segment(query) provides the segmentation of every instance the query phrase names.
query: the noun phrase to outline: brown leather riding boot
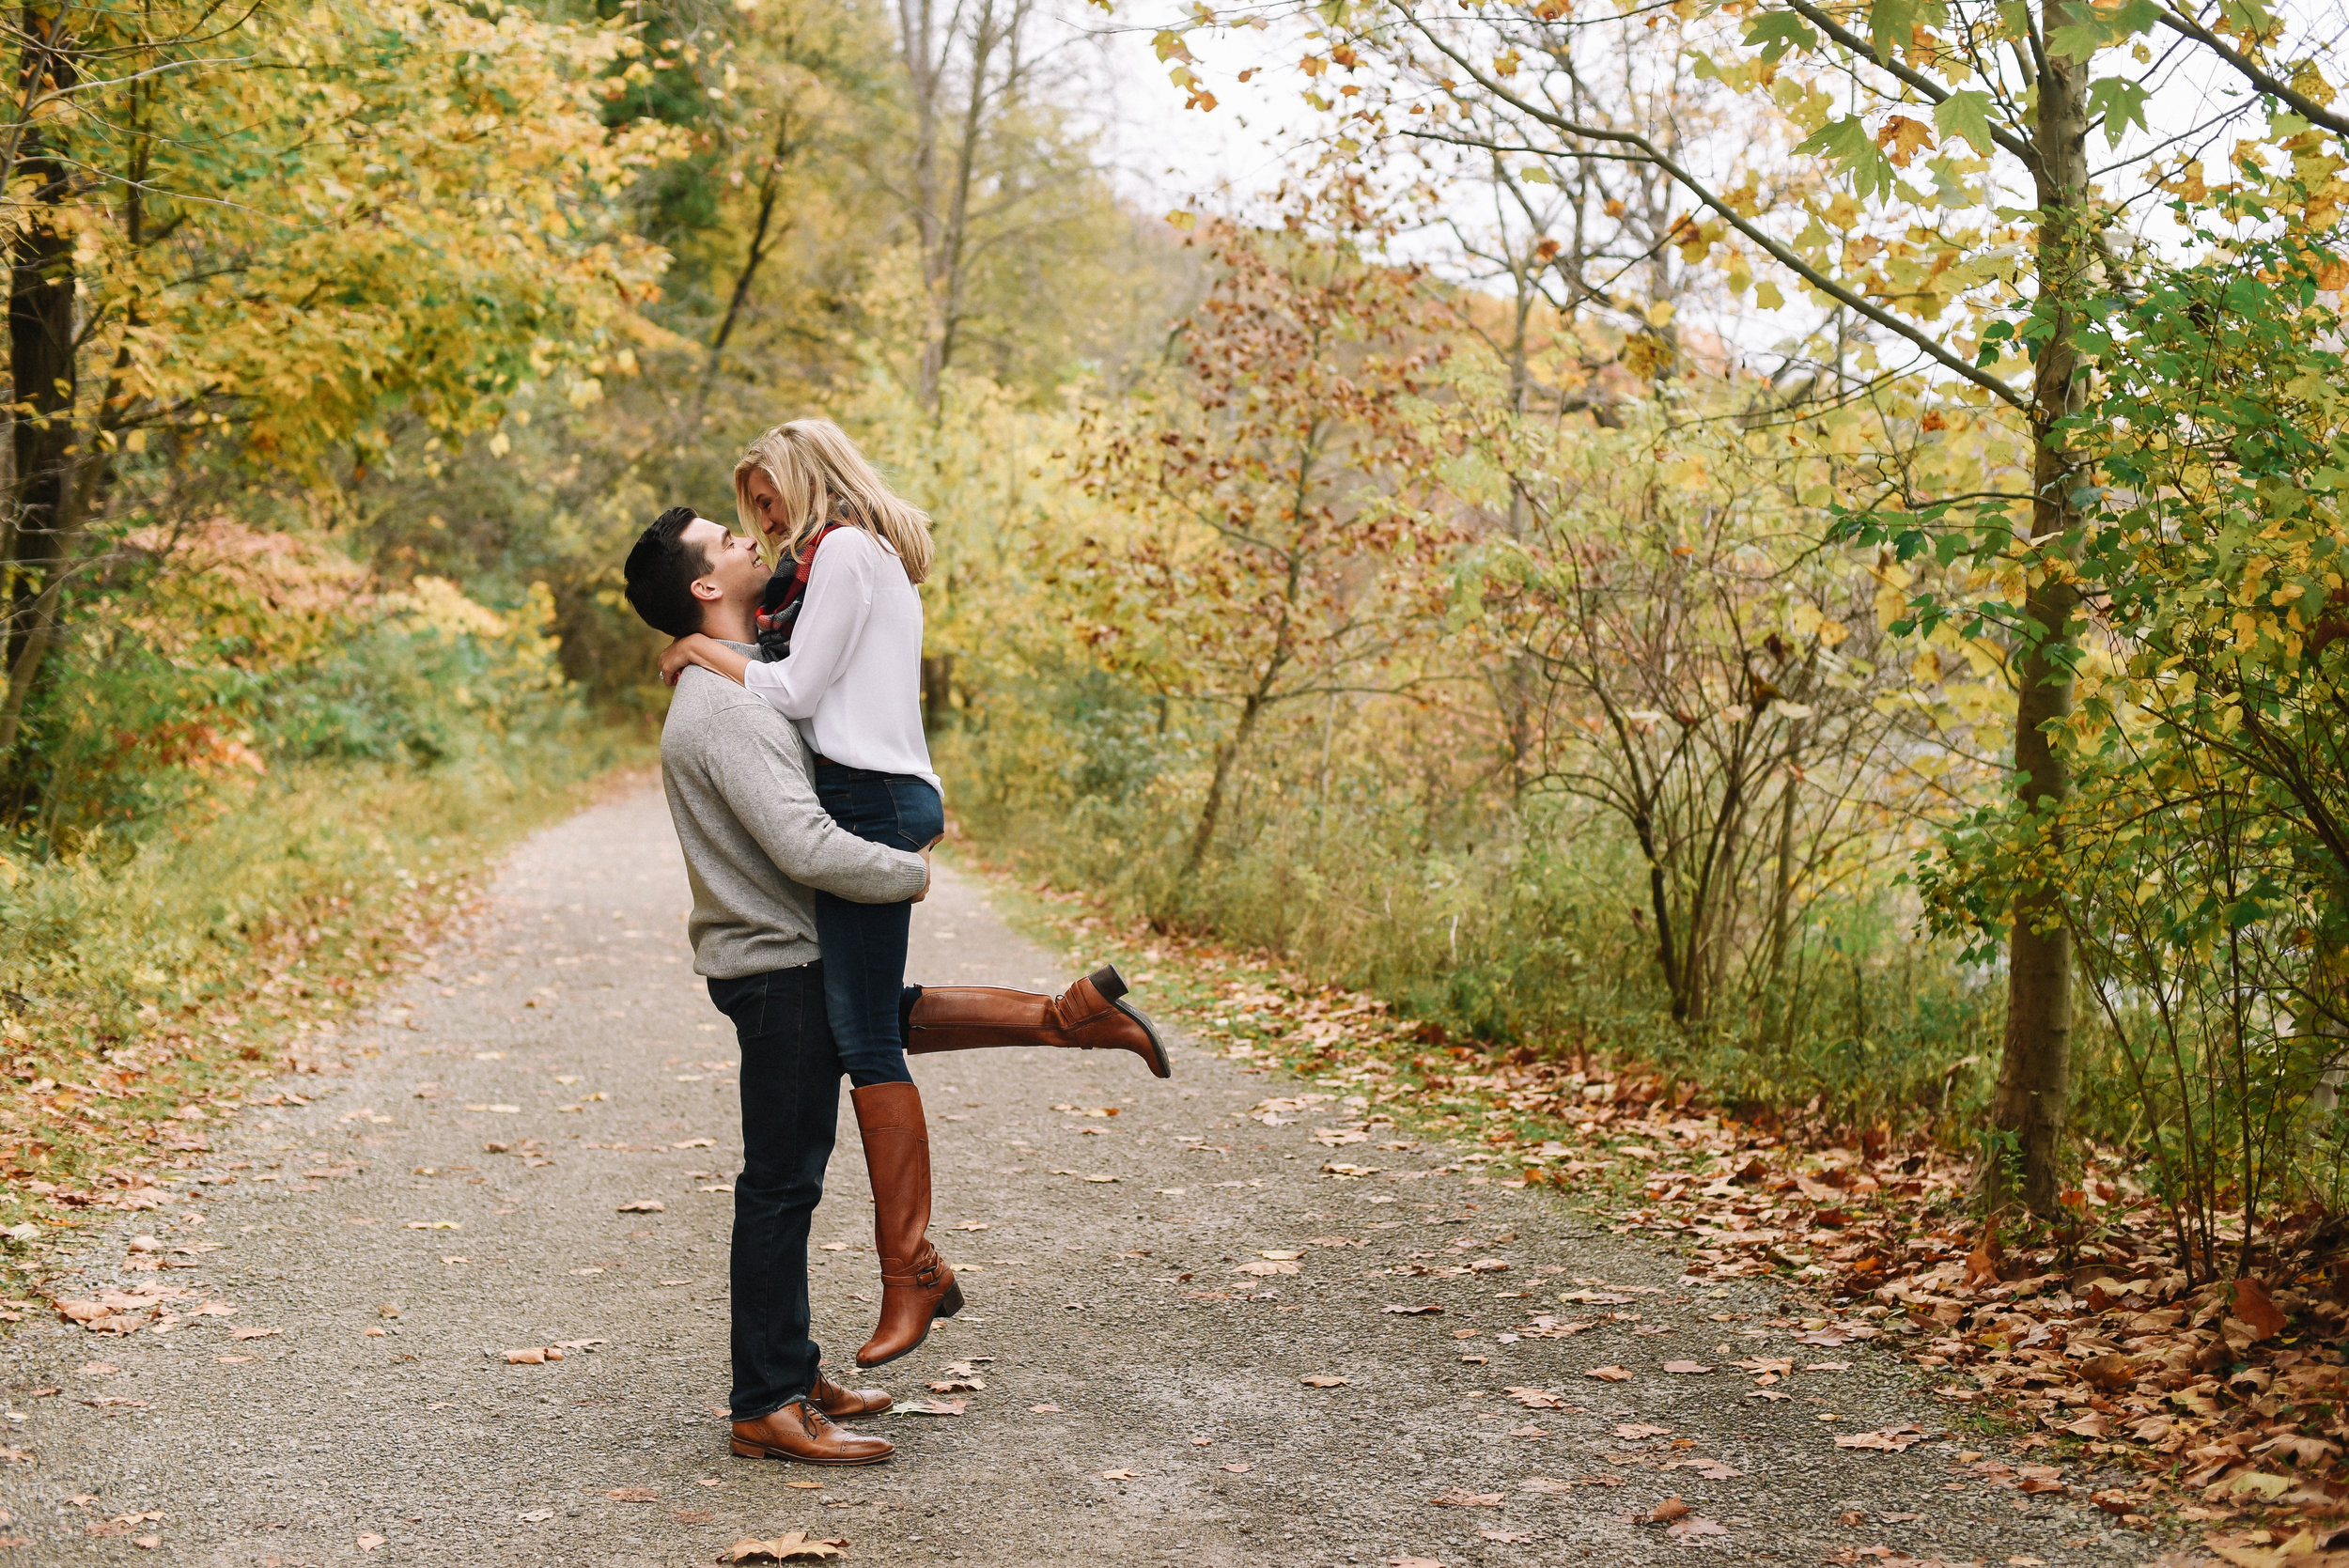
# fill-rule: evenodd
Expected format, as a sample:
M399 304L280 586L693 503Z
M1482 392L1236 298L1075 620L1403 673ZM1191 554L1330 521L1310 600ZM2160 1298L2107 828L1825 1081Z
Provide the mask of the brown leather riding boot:
M894 1402L891 1395L879 1389L850 1389L832 1380L819 1371L807 1397L827 1416L836 1421L881 1414L892 1408Z
M781 1459L825 1466L860 1466L888 1460L894 1449L886 1439L843 1431L809 1401L801 1398L756 1421L732 1423L731 1450L735 1455L753 1458Z
M931 1211L931 1172L926 1124L918 1088L909 1081L854 1087L852 1097L864 1149L876 1208L876 1243L880 1261L883 1292L879 1322L871 1339L855 1355L859 1367L874 1367L902 1357L922 1343L936 1318L955 1315L964 1303L954 1275L926 1235Z
M1159 1079L1171 1078L1171 1064L1153 1022L1138 1009L1122 1000L1128 987L1115 967L1110 964L1054 997L1005 988L969 986L923 987L905 1017L905 1048L910 1055L1002 1046L1127 1049L1138 1054Z

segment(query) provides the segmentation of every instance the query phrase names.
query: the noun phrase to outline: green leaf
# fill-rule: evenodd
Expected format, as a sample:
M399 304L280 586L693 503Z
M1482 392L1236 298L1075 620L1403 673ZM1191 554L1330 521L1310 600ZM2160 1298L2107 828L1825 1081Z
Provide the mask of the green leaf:
M2091 84L2088 93L2088 104L2092 115L2102 116L2108 146L2117 147L2125 131L2132 124L2141 129L2148 128L2144 106L2150 89L2141 82L2116 77L2097 80Z
M1935 126L1944 138L1956 137L1964 139L1980 154L1988 156L1995 146L1988 117L1991 101L1986 91L1968 89L1955 92L1935 108L1933 114Z
M1863 198L1890 185L1893 177L1890 163L1878 147L1863 121L1857 116L1847 116L1822 127L1796 147L1796 154L1825 155L1853 177L1856 193Z
M2073 9L2072 14L2083 19L2048 32L2047 49L2050 55L2086 60L2099 50L2155 27L2161 8L2154 0L2132 0L2109 11Z
M1797 17L1790 13L1765 13L1754 20L1748 29L1744 40L1747 47L1762 47L1765 64L1775 64L1791 50L1806 53L1815 49L1819 42L1818 35Z

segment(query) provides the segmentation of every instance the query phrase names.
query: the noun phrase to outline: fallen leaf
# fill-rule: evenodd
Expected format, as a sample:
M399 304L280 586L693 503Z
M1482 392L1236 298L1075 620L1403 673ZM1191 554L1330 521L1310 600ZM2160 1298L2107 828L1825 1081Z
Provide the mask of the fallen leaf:
M1446 1310L1440 1303L1417 1306L1390 1304L1383 1309L1386 1313L1404 1315L1443 1315Z
M1304 1376L1300 1381L1304 1386L1319 1389L1325 1389L1349 1385L1350 1381L1347 1377L1324 1374Z
M1385 1560L1388 1568L1445 1568L1445 1565L1436 1560L1406 1555Z
M1632 1380L1634 1374L1619 1366L1610 1365L1586 1370L1583 1374L1587 1377L1611 1382L1620 1382Z
M254 1340L279 1335L282 1331L276 1328L247 1326L231 1329L231 1338L238 1340Z
M697 1510L679 1509L672 1511L670 1517L674 1523L692 1525L714 1523L714 1515L711 1512Z
M1715 1369L1709 1366L1684 1359L1667 1360L1661 1364L1661 1370L1667 1374L1707 1374Z
M794 1530L783 1536L767 1540L745 1538L737 1542L715 1560L722 1564L776 1564L798 1561L820 1561L844 1555L848 1543L839 1538L810 1539L803 1531Z
M1563 1495L1572 1491L1574 1483L1545 1477L1532 1477L1519 1483L1521 1491L1546 1495Z
M953 1377L928 1382L927 1387L932 1393L943 1395L970 1391L983 1391L986 1386L983 1380L973 1377Z
M661 1201L648 1199L632 1202L618 1206L616 1212L625 1214L630 1213L656 1213L664 1212L665 1206Z
M1661 1501L1649 1512L1644 1522L1651 1524L1669 1524L1688 1514L1690 1511L1688 1505L1676 1495Z
M1252 1463L1241 1461L1228 1463L1221 1467L1226 1471L1232 1473L1247 1473L1252 1470Z
M1052 1413L1064 1413L1063 1408L1055 1404L1046 1403L1032 1405L1028 1407L1030 1412L1038 1414Z
M1519 1544L1532 1540L1533 1536L1528 1532L1517 1532L1487 1527L1479 1529L1477 1533L1480 1539L1505 1544Z
M792 1489L818 1490L823 1487L824 1483L814 1481L789 1481L785 1483L786 1486Z
M2286 1318L2258 1281L2247 1276L2234 1281L2233 1317L2252 1327L2255 1341L2263 1341L2279 1335L2286 1326Z
M1452 1507L1493 1507L1501 1505L1505 1499L1502 1493L1472 1493L1455 1489L1439 1495L1430 1499L1431 1505Z
M626 1502L650 1502L659 1500L659 1494L656 1489L641 1486L625 1486L607 1491L605 1495L612 1499Z
M1112 1469L1100 1472L1101 1478L1117 1481L1123 1481L1136 1479L1136 1472L1127 1469Z
M1669 1435L1672 1428L1641 1423L1626 1423L1613 1426L1612 1431L1617 1436L1628 1440L1637 1440L1647 1437Z
M1994 1220L1979 1245L1969 1253L1965 1262L1964 1282L1968 1288L1999 1283L1999 1247Z
M356 1538L356 1545L363 1551L370 1552L388 1543L387 1538L379 1534L370 1532L362 1534Z
M1717 1535L1726 1536L1729 1532L1725 1526L1700 1515L1691 1515L1670 1524L1666 1531L1668 1537L1674 1540L1684 1540L1695 1537Z
M1840 1449L1890 1452L1902 1452L1922 1439L1924 1435L1912 1424L1834 1437L1834 1445Z
M563 1350L552 1347L530 1347L506 1351L504 1359L508 1364L537 1365L561 1361L565 1358Z
M898 1407L905 1414L944 1417L960 1417L966 1414L968 1403L966 1398L926 1400L911 1402Z

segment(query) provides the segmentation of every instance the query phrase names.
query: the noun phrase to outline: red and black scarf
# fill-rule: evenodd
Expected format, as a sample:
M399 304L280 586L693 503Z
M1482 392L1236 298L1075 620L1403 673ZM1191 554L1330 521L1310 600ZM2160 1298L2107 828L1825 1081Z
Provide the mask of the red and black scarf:
M803 604L817 550L826 536L843 524L828 523L816 534L794 561L776 570L763 591L760 605L754 615L757 644L770 662L788 657L792 631Z

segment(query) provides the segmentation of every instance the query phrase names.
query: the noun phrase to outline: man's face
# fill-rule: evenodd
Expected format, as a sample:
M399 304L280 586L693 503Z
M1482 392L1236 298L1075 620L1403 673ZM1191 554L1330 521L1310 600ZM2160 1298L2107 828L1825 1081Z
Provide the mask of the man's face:
M700 551L709 565L708 572L692 585L696 597L708 602L754 602L770 574L749 541L710 520L697 517L680 535L681 543Z

